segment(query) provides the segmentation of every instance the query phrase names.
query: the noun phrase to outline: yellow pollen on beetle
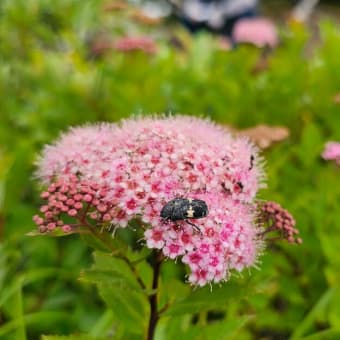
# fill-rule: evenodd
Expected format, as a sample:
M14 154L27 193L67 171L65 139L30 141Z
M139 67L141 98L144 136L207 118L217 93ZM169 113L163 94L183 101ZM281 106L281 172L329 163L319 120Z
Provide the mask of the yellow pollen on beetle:
M192 198L188 198L189 203L192 203L193 199Z
M191 204L189 208L187 211L187 217L189 218L193 218L194 216L194 209L193 211Z

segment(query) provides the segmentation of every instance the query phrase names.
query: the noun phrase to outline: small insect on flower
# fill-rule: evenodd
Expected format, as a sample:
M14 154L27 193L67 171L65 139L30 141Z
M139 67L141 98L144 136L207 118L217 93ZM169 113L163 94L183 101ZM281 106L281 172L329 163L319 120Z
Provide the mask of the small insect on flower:
M173 221L184 220L189 224L196 228L199 232L200 228L186 219L198 219L206 217L208 214L208 209L207 205L203 200L195 199L179 198L175 198L165 204L161 211L160 216L164 219L169 221Z
M254 155L251 155L250 160L250 166L248 170L249 170L249 171L253 169L254 165L255 158Z

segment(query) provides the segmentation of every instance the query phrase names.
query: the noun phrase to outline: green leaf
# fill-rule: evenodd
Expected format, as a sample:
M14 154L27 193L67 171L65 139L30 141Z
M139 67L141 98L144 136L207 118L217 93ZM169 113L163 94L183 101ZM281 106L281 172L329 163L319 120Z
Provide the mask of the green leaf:
M68 233L63 232L60 228L56 228L55 230L45 233L42 233L35 229L31 230L30 232L26 233L26 236L40 236L47 237L45 236L52 237L63 237L68 236L72 234L78 233L80 232L76 231L75 230Z
M83 272L80 279L94 283L97 285L100 295L106 304L112 311L115 322L118 326L123 327L123 333L127 330L132 333L143 334L146 328L147 316L149 312L148 299L146 294L143 288L137 280L138 273L136 268L130 260L118 258L105 253L97 252L94 255L95 262L91 269Z
M111 250L109 247L100 240L95 237L91 234L85 232L80 234L81 239L89 246L94 249L99 251L110 252ZM107 238L108 242L111 242L107 235L103 234L102 235ZM111 234L109 237L111 238Z
M15 336L14 339L26 339L26 336L24 332L23 325L26 327L32 324L44 322L48 322L52 320L57 321L60 319L64 321L70 318L69 314L65 312L53 312L43 311L45 312L40 312L28 314L19 316L13 320L6 323L0 327L0 338L6 336L10 333L15 332Z
M112 311L115 317L116 322L124 326L125 329L133 333L142 334L145 332L149 312L148 303L146 296L140 293L116 285L98 284L99 293L105 303Z
M94 337L98 337L103 334L108 333L112 330L114 322L114 317L113 312L109 309L108 308L101 316L97 321L91 328L89 335L93 336Z
M80 280L94 283L98 284L102 284L115 285L123 289L132 289L136 291L142 291L141 287L139 287L137 283L130 280L126 277L122 276L119 271L109 270L85 270L81 273Z
M243 315L231 320L227 320L206 322L204 325L192 323L192 317L186 316L181 316L161 319L157 327L155 340L169 340L174 338L185 339L203 340L208 339L223 339L227 340L232 339L237 339L238 332L248 323L254 318L254 316L248 315Z
M138 282L136 278L135 272L130 269L133 267L132 262L129 266L129 261L126 257L126 260L110 255L112 254L103 253L96 251L94 255L95 264L93 265L91 269L83 271L81 275L80 279L86 280L94 283L103 283L107 284L118 283L123 288L133 288L137 290L141 290L142 288Z
M302 139L298 151L300 159L306 167L312 167L316 160L320 159L320 154L322 150L323 145L319 127L315 124L311 122L308 122L304 129L302 133Z
M203 310L207 310L215 308L222 309L227 309L229 304L234 300L240 300L244 298L246 294L246 286L242 286L240 283L234 282L228 282L221 286L222 287L215 286L211 289L210 287L206 287L198 289L182 300L174 304L168 308L164 315L168 316L173 315L180 315L188 313L196 313Z
M239 317L235 320L219 322L213 322L205 326L191 326L188 330L184 335L186 339L204 340L207 339L219 339L224 340L237 339L237 334L241 328L245 326L253 317L253 316L244 315Z
M165 279L161 278L159 286L159 299L160 309L164 308L168 308L170 306L180 303L192 292L192 288L188 284L176 279L165 277Z
M339 339L340 337L340 329L338 328L331 328L313 334L306 337L300 338L302 340L332 340Z
M0 307L14 294L21 288L32 283L49 277L53 277L57 276L61 278L70 277L70 273L66 271L59 268L40 268L38 269L34 269L23 274L17 277L15 281L10 285L9 285L3 289L0 295Z
M19 340L26 340L26 326L24 320L23 300L22 287L22 282L19 282L15 290L11 296L7 304L7 309L10 316L14 321L12 321L15 325L14 329L15 338ZM3 332L7 333L7 327L11 322L0 328L0 337Z
M291 340L300 339L302 335L304 335L313 325L317 317L328 305L331 300L335 290L329 289L321 296L319 300L314 306L308 314L300 323L295 329L291 337Z
M42 340L108 340L108 338L107 337L93 336L85 334L74 334L70 335L42 335Z

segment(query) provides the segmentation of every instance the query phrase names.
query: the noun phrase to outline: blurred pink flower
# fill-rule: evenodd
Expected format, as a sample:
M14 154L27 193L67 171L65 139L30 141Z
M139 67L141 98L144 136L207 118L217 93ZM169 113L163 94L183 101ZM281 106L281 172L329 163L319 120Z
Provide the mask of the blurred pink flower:
M199 285L228 279L230 269L240 271L255 264L262 246L255 217L256 205L254 201L257 192L263 185L263 175L262 162L255 146L243 137L235 138L223 129L206 120L184 116L130 119L117 124L106 124L76 128L63 135L55 144L45 148L39 161L37 175L49 187L41 196L46 202L41 208L42 217L37 215L33 218L42 233L59 228L66 232L74 230L79 224L97 226L115 226L126 227L131 219L139 218L146 227L145 232L146 245L150 248L160 249L164 255L172 259L179 257L190 267L189 282ZM162 219L159 214L166 202L179 197L205 200L209 210L208 217L192 220L199 232L184 220L173 222ZM64 223L64 214L79 220L77 224Z
M340 164L340 142L331 141L327 143L326 142L325 148L322 154L323 159L328 160L334 160L339 166Z
M242 19L237 22L233 30L232 35L233 39L238 43L250 43L255 45L258 47L262 47L269 46L273 48L278 45L279 40L277 30L273 22L268 19L264 18L252 18L250 19Z
M113 48L117 50L126 52L133 51L139 51L137 50L143 51L150 54L155 54L157 51L157 46L155 42L152 38L148 37L130 37L126 36L128 37L122 37L116 40L113 44Z

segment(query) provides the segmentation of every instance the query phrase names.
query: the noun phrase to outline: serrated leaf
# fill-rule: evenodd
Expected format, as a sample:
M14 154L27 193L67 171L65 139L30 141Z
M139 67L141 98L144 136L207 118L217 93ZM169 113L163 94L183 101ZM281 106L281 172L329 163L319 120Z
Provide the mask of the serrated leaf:
M140 289L142 288L138 282L136 277L137 273L135 267L131 264L129 266L129 260L116 257L106 253L97 251L93 254L95 261L95 263L90 270L84 271L83 277L94 281L92 282L99 283L101 282L110 284L110 280L119 280L123 283L124 281L127 286L133 287L136 289ZM133 267L135 271L132 270L132 266Z
M112 270L85 270L81 273L80 280L94 283L99 284L104 284L115 285L121 289L131 289L135 290L142 291L141 287L139 287L137 283L134 283L126 277L122 276L120 272Z
M146 328L147 316L149 312L148 305L148 301L145 295L141 293L114 285L103 284L99 284L98 287L100 295L106 304L113 312L116 322L123 324L126 329L133 333L143 334Z
M159 302L160 308L167 308L167 306L174 304L182 300L186 297L191 293L191 287L187 284L175 279L170 279L166 278L165 280L161 279L159 285Z
M145 331L147 316L149 312L148 298L143 288L137 280L136 273L132 270L133 266L131 267L126 260L112 256L108 254L96 251L94 255L95 262L91 269L83 272L81 279L87 280L96 284L100 295L106 304L113 312L115 323L127 330L136 334L141 334Z
M96 250L101 251L110 252L111 250L108 246L108 245L103 244L103 242L95 237L91 234L86 233L82 233L80 236L83 241L90 247Z

